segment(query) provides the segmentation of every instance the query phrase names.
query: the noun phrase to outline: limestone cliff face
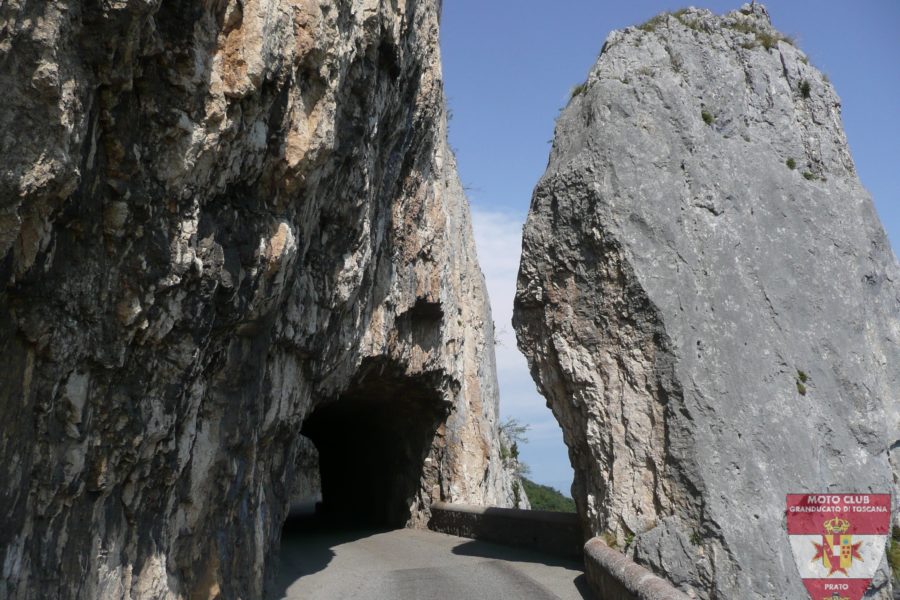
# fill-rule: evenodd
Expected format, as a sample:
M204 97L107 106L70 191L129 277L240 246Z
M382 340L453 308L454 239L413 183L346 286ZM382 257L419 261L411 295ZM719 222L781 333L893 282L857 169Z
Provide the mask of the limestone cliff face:
M562 426L576 474L573 490L580 513L593 534L611 530L632 555L700 598L806 598L791 553L784 522L786 493L822 490L896 492L900 422L896 392L900 377L900 270L868 196L857 177L840 121L840 103L832 86L798 48L772 28L766 10L757 4L721 17L693 8L611 34L588 78L559 118L548 169L535 191L525 231L514 318L520 347L529 358L532 373ZM889 598L886 565L881 564L874 597Z
M0 352L5 367L0 372L0 567L0 598L259 598L264 584L267 556L276 544L297 468L307 468L305 435L320 449L324 494L345 507L378 505L372 516L407 524L420 524L432 499L509 505L512 479L502 468L498 446L493 327L472 238L468 209L447 144L438 42L440 1L298 0L125 0L117 2L5 2L0 8L0 166Z

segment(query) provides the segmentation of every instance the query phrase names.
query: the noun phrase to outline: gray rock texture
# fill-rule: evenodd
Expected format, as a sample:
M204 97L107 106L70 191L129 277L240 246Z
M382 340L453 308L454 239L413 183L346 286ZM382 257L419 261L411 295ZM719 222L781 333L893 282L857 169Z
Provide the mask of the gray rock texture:
M638 560L698 598L805 599L785 530L785 493L809 491L897 492L900 427L897 397L900 369L900 270L868 195L857 177L841 124L839 100L831 84L790 40L773 30L765 7L748 5L724 16L692 8L610 34L595 66L559 118L548 168L535 190L524 236L513 325L533 376L562 427L576 475L573 491L582 518L593 535L609 531ZM882 564L871 598L890 597L886 563Z
M295 456L293 490L289 497L290 510L304 510L308 511L318 503L322 501L322 487L319 454L317 448L311 440L301 434Z
M386 3L372 0L44 1L0 2L0 213L0 553L0 599L260 598L297 471L307 469L311 459L301 431L319 447L324 494L348 508L379 505L379 516L411 525L422 524L432 499L504 506L512 504L512 477L503 467L499 452L492 323L465 200L448 147L438 42L440 1Z

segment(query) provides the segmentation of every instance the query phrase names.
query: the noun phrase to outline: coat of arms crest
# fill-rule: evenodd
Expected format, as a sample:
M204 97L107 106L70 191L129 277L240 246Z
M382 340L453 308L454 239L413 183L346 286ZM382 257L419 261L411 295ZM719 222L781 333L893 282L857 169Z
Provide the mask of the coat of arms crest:
M812 600L860 600L868 587L882 559L890 531L891 513L891 494L828 494L791 494L787 496L787 528L794 557L803 582Z

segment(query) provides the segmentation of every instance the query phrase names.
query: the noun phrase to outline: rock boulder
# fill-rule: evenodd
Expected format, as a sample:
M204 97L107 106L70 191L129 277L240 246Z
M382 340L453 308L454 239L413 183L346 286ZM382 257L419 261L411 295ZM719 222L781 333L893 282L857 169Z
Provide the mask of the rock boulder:
M841 124L839 100L832 86L793 42L773 28L764 6L749 5L723 16L689 8L610 35L595 66L559 118L548 168L535 190L525 229L514 319L519 345L527 356L533 376L562 427L576 475L572 491L585 524L594 535L609 532L637 559L699 598L806 598L785 532L785 495L790 492L847 491L896 493L900 443L900 269L868 195L857 176ZM875 581L878 599L890 597L884 562Z

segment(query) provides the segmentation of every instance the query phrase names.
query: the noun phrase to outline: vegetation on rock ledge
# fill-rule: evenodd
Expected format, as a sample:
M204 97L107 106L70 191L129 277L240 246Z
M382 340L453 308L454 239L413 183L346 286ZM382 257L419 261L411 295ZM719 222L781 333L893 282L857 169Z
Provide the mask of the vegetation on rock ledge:
M887 557L891 570L893 578L896 583L900 583L900 527L895 526L892 530L892 535L889 544L889 548L887 552Z

